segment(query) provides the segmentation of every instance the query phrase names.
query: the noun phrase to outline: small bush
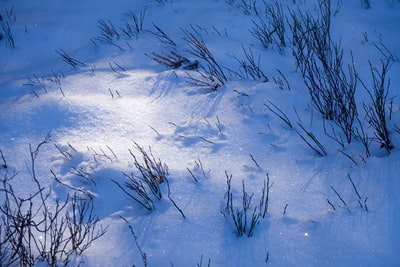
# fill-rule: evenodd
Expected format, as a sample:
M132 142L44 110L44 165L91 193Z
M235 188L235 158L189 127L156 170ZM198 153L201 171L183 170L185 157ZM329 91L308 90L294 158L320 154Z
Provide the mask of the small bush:
M192 31L186 30L182 30L185 35L184 39L187 43L190 48L186 51L199 59L200 66L200 70L197 71L200 76L196 77L188 73L188 78L191 84L201 87L205 87L215 91L219 88L223 86L228 80L223 68L217 61L212 53L207 46L200 33L192 27ZM205 66L202 65L204 62Z
M10 24L16 20L13 8L12 6L9 10L5 10L6 15L4 16L3 17L0 13L0 29L1 29L3 33L0 32L0 41L5 38L7 45L11 48L15 48L15 43L14 38Z
M330 35L331 13L330 1L325 1L319 0L319 17L314 17L310 13L299 11L290 11L292 22L290 29L292 33L293 54L304 79L305 84L308 89L314 107L320 112L324 119L333 120L341 130L347 142L350 143L354 135L354 122L356 121L358 114L355 96L358 80L358 74L353 64L345 66L343 62L343 50L340 43L332 40Z
M150 153L146 152L142 147L135 143L135 147L136 149L142 157L142 162L138 160L137 156L130 150L129 151L134 160L134 165L141 175L129 174L131 175L124 174L127 180L122 186L118 181L112 180L121 190L143 207L150 211L154 210L155 208L154 202L152 196L157 200L161 200L163 195L162 193L161 184L165 182L168 190L168 197L178 211L179 211L183 218L185 218L183 211L178 206L175 201L171 198L169 182L167 178L168 174L168 166L159 159L155 158L150 148ZM151 193L151 196L148 191L148 189Z
M310 55L316 55L320 60L324 60L327 54L331 49L331 37L330 33L331 17L330 1L318 0L319 8L319 16L314 16L308 12L302 12L299 8L297 11L289 10L291 21L288 21L292 36L293 54L296 60L297 67L299 68L304 76L307 65Z
M146 12L146 8L138 14L131 11L128 12L127 15L129 18L129 20L125 20L124 26L120 28L121 32L125 34L128 38L136 37L137 38L139 34L139 33L143 31L143 25L145 17ZM115 35L119 38L119 34L116 32L114 27L111 27L111 34L110 37L114 37L112 36ZM111 22L110 21L111 26L112 26ZM107 36L107 32L105 32L106 34Z
M369 89L363 82L362 85L367 91L369 95L372 102L371 104L364 104L364 109L366 113L366 119L368 123L372 126L375 131L375 141L379 142L382 148L385 148L389 154L394 147L391 141L389 131L387 125L387 117L386 113L387 103L390 85L390 81L387 77L388 72L391 66L390 59L385 61L381 61L381 68L380 70L373 66L371 62L369 63L372 77L372 89Z
M31 161L30 170L31 177L34 183L32 193L27 196L20 196L14 191L13 180L18 175L5 173L2 179L0 191L3 195L4 199L0 209L0 266L8 266L16 264L22 266L33 266L39 263L44 262L53 267L58 266L66 266L86 251L92 244L96 240L105 234L107 228L99 227L99 220L93 213L93 199L75 193L69 196L63 201L56 201L55 206L51 198L51 189L47 190L41 185L36 173L36 159L42 146L49 142L49 134L34 150L30 146L30 157Z
M250 47L247 51L243 45L242 47L245 56L244 60L240 59L235 56L234 57L240 65L239 70L236 74L240 79L249 79L258 80L264 82L268 82L269 80L265 73L264 73L260 67L260 56L256 59Z
M242 204L238 207L234 207L233 202L233 197L232 188L231 184L232 176L225 172L227 185L227 191L225 195L227 200L225 210L225 215L230 215L235 227L235 231L237 238L246 234L249 238L253 235L255 228L259 223L260 219L265 217L268 211L269 199L269 192L272 185L270 185L270 179L267 173L267 181L264 180L264 184L262 190L262 195L259 202L259 205L252 206L252 199L254 195L253 193L249 195L245 188L244 179L242 182Z

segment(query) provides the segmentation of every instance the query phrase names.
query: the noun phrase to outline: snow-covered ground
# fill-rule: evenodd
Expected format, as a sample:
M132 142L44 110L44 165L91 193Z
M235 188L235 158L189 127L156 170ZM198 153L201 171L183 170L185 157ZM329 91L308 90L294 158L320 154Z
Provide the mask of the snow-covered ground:
M394 148L389 153L376 142L370 143L371 156L367 157L362 143L356 138L342 147L334 137L342 132L332 121L325 121L314 106L292 53L289 29L286 25L287 45L282 51L274 44L265 49L250 31L257 20L254 10L247 12L243 5L255 3L259 11L265 10L263 1L215 0L125 1L68 1L54 0L22 1L2 0L0 4L0 13L4 22L9 23L16 47L11 48L4 35L0 43L0 150L8 166L0 169L1 179L16 170L17 174L12 182L18 195L25 199L32 191L29 146L36 147L50 131L51 142L41 147L36 163L36 174L42 186L52 190L52 199L65 199L66 193L74 193L67 186L88 191L94 198L94 212L107 232L87 249L79 260L82 266L145 266L138 247L147 255L147 266L397 266L400 262L400 176L400 114L398 94L400 83L400 2L393 0L371 1L371 9L366 9L360 1L332 1L331 38L342 43L345 64L351 63L351 51L361 80L369 87L372 82L368 61L379 69L381 59L391 58L390 85L387 107L388 128ZM198 33L229 77L223 86L214 91L191 84L188 75L197 76L196 70L170 69L150 59L151 53L166 54L172 50L194 61L185 32ZM138 175L131 152L141 161L141 154L135 147L135 143L167 165L171 197L182 211L185 219L168 198L166 183L161 184L163 199L154 201L155 210L148 211L123 192L115 182L123 185L127 174ZM269 176L270 182L268 214L260 219L251 237L237 237L232 217L225 209L227 201L227 176L232 175L233 206L240 208L242 204L242 180L249 194L254 193L248 217L259 203L264 182ZM241 69L237 59L245 59L244 49L252 52L269 81L242 79L233 74ZM317 1L286 1L279 1L290 23L289 9L317 13ZM370 138L375 133L365 119L363 104L372 102L366 91L359 82L356 94L359 116ZM300 125L313 134L324 147L327 155L319 156L300 138L299 133L308 138ZM114 26L119 35L107 43L99 41L101 22ZM121 29L127 21L134 27L133 16L143 22L142 29L128 38ZM292 129L267 107L281 110L293 124ZM62 59L63 52L78 63L75 68ZM176 45L168 45L156 27L166 33ZM129 225L137 236L136 244Z

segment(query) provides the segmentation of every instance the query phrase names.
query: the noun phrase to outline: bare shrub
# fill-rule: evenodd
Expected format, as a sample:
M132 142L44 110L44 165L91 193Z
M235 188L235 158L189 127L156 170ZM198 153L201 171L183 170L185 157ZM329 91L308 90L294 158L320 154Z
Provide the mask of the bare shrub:
M15 48L15 42L11 27L11 23L15 22L16 18L15 16L13 7L9 8L11 9L5 9L5 14L3 17L0 13L0 29L1 29L3 33L2 34L0 30L0 41L4 38L5 38L7 45L11 48Z
M200 66L200 70L198 70L199 77L196 77L188 73L188 78L191 83L196 86L209 88L214 91L223 86L228 80L228 79L220 63L218 63L216 59L212 53L207 46L200 33L192 27L192 31L186 30L182 30L185 35L184 39L187 43L190 48L186 51L199 59Z
M358 114L355 96L358 80L358 74L354 66L353 58L351 55L352 63L346 66L343 62L343 50L340 43L332 40L330 34L331 14L330 1L323 1L319 0L319 16L315 17L307 12L305 13L299 10L290 12L293 23L291 27L293 48L293 54L296 60L297 67L301 70L305 84L308 89L314 107L320 112L324 119L333 120L341 130L347 142L350 143L354 135L354 123L357 118Z
M161 200L163 195L161 185L165 182L167 187L168 197L171 202L185 219L185 216L183 212L172 198L171 198L169 182L167 178L168 174L168 166L159 159L155 158L150 147L149 149L149 153L144 150L141 146L134 142L136 149L142 157L142 161L140 161L134 153L130 149L129 151L134 160L134 165L141 175L129 174L131 175L124 174L127 179L123 185L113 179L113 181L121 190L143 207L150 211L154 210L155 208L154 202L152 196L157 200Z
M245 59L240 59L235 56L233 56L237 61L239 64L239 71L234 73L241 79L249 79L258 80L264 82L268 82L269 80L265 73L264 73L260 67L260 63L261 59L260 56L256 59L250 47L246 51L246 49L243 45L242 47L245 57Z
M235 231L237 238L246 234L249 238L253 235L255 228L259 223L261 218L265 218L268 211L269 199L269 193L271 186L269 177L267 173L267 181L264 180L264 184L262 190L262 195L258 205L252 206L252 200L254 193L250 194L246 191L245 186L244 180L242 180L242 202L240 207L234 207L233 202L233 197L231 181L233 176L225 172L227 185L227 190L225 196L227 200L225 210L225 215L230 215L235 227Z
M387 125L387 115L386 111L389 91L390 85L390 81L387 77L388 72L391 66L391 60L387 60L385 61L381 61L381 68L380 70L373 66L369 61L372 78L372 89L368 88L363 82L361 82L363 86L367 91L370 98L372 102L371 104L364 104L363 106L366 113L366 119L369 124L375 131L375 136L374 140L380 143L381 147L386 149L389 154L394 147L391 141L389 131Z
M99 220L93 213L93 200L75 193L62 201L55 201L51 199L51 190L42 186L36 173L36 161L40 148L51 140L49 134L34 150L30 145L30 157L31 161L30 172L33 183L33 191L27 196L18 195L14 189L13 180L18 175L6 173L2 178L0 191L3 195L4 199L0 209L1 216L0 235L0 243L1 263L7 266L12 263L22 266L33 266L38 263L45 262L50 266L66 266L91 246L93 242L105 234L107 228L99 227Z
M249 31L256 39L260 41L263 47L267 48L271 45L276 44L280 51L284 50L286 46L285 27L285 16L284 16L282 4L275 0L274 0L272 5L268 5L265 1L265 11L257 16L257 20L252 20L254 27Z

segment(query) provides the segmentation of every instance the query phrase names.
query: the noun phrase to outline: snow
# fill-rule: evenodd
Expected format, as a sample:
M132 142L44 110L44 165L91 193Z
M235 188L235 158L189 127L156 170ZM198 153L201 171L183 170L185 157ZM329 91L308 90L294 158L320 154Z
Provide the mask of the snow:
M376 143L371 144L372 157L367 158L362 144L358 141L347 144L344 150L352 159L340 152L341 146L326 134L324 129L340 131L334 123L324 121L314 108L289 47L282 51L275 47L265 48L249 33L255 14L244 14L242 9L222 0L120 1L38 1L24 2L8 0L0 2L1 15L12 8L16 19L10 23L16 43L14 50L7 46L4 39L0 41L0 147L9 167L0 169L0 177L14 169L18 175L13 181L22 196L31 192L29 173L29 144L36 147L50 131L52 143L41 148L36 167L42 185L52 190L54 199L63 199L71 190L55 182L51 169L64 184L87 190L94 196L94 207L102 225L108 226L106 234L95 242L74 264L82 266L143 266L139 251L124 216L135 232L138 244L147 257L148 266L194 266L199 265L226 266L397 266L400 260L399 203L400 138L394 127L400 123L399 101L394 98L392 116L389 125L394 148L389 154ZM367 84L371 83L368 60L377 65L384 56L373 44L383 44L395 56L389 74L391 81L389 97L395 97L400 83L399 47L400 3L396 1L371 1L371 9L364 9L359 1L343 1L337 14L332 17L333 39L342 41L346 63L350 63L350 50L354 55L355 64L362 80ZM199 31L218 62L229 69L238 70L239 64L233 57L244 58L243 47L251 49L270 81L266 82L233 78L215 92L187 83L187 70L179 69L172 70L158 64L145 55L153 52L166 53L172 48L155 37L153 22L176 42L176 50L191 58L182 30L192 26ZM125 175L136 171L130 151L136 152L134 141L168 166L171 196L184 213L185 219L168 199L166 186L162 183L163 199L155 202L156 210L149 212L123 193L113 180L123 183ZM252 207L258 204L264 180L268 175L272 184L267 217L261 218L252 237L237 237L231 216L225 213L227 183L225 172L232 175L233 205L241 205L243 179L248 193L254 193ZM123 26L129 11L139 14L145 10L143 29L136 37L115 39L113 45L93 41L100 33L98 20L110 20L117 29ZM294 125L301 124L315 135L328 151L326 156L319 156L302 141L299 135L265 106L272 102L286 114ZM283 5L315 10L316 1L281 1ZM361 118L365 115L361 103L370 101L366 92L360 85L356 94ZM85 64L75 68L65 63L56 51L62 51ZM284 74L291 86L282 88L271 79L280 77L278 70ZM348 176L352 179L368 209L361 208ZM77 169L89 173L87 180L73 172ZM337 191L347 204L346 208L331 187ZM71 154L69 159L62 156L60 150ZM198 179L197 183L188 170Z

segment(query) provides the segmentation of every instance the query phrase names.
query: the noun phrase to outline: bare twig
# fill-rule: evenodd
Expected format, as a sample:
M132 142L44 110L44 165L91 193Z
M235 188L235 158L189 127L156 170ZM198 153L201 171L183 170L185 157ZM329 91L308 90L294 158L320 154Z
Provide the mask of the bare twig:
M170 195L170 188L168 179L166 178L165 180L167 185L168 193L168 197L178 211L179 211L183 218L186 218L183 212L172 198Z
M64 50L60 49L61 50L55 50L57 54L59 54L66 63L70 65L74 68L86 66L84 65L86 64L78 60L73 58L67 54Z
M2 166L3 168L7 168L8 166L2 151L0 148L0 156L3 162Z
M141 248L138 242L138 239L134 231L132 226L129 223L125 217L119 216L119 217L127 223L131 233L134 239L136 247L137 247L140 253L141 257L144 267L147 267L147 258L146 254Z

